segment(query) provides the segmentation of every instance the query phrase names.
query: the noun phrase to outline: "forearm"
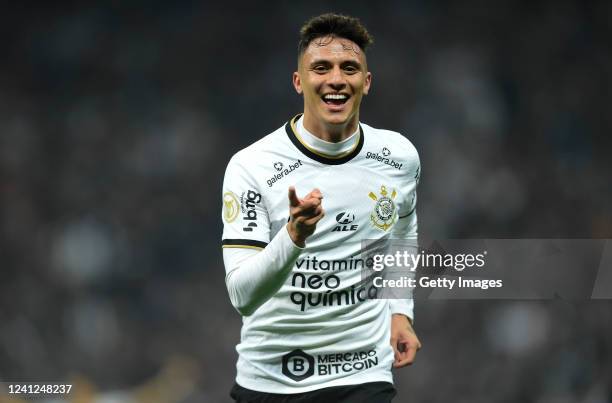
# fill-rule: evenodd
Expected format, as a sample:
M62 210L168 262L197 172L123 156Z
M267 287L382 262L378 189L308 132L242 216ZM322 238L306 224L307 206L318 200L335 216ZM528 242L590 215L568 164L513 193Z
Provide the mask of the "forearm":
M393 238L404 240L403 244L409 251L409 253L418 253L418 247L417 220L416 211L413 210L411 214L399 219L393 230ZM390 300L390 308L391 314L401 314L406 316L412 324L414 317L414 304L412 290L410 290L406 292L406 298Z
M249 316L258 308L275 294L285 281L290 273L302 249L298 248L292 241L284 227L263 250L257 251L250 249L224 249L224 260L227 271L226 284L231 302L236 309L244 316Z

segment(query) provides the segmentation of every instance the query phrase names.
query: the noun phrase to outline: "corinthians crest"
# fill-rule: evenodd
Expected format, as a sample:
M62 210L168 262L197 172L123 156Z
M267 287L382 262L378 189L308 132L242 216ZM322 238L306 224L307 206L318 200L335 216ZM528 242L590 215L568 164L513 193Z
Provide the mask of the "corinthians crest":
M394 201L397 195L395 188L392 192L390 196L384 184L380 189L380 198L373 192L369 192L369 197L376 202L376 204L370 216L371 221L374 226L386 232L397 220L397 212L396 205Z

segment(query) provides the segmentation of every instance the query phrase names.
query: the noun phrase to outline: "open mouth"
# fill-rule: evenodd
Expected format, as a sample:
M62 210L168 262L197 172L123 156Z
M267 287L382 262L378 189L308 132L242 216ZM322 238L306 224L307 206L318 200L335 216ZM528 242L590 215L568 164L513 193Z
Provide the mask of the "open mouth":
M340 93L334 93L332 94L326 94L321 97L323 101L324 102L329 105L341 105L345 104L350 97L349 95Z

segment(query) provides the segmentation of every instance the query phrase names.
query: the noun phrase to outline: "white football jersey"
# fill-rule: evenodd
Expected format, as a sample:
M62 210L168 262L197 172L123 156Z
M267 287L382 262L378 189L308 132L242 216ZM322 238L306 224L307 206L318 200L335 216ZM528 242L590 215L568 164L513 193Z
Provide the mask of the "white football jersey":
M412 318L412 301L402 301L401 309L393 309L394 300L370 299L375 291L362 284L361 269L365 266L360 254L362 240L373 240L385 237L416 239L416 189L420 172L418 153L410 141L398 133L374 128L362 123L353 147L342 154L331 157L317 151L303 140L296 129L299 114L282 127L234 155L228 165L223 184L223 216L224 226L222 243L224 248L264 248L288 222L288 186L295 186L299 198L316 188L320 189L325 216L317 225L315 233L309 237L289 276L278 292L251 315L243 318L241 341L238 346L237 383L245 388L270 393L299 393L326 387L378 381L392 382L393 351L390 345L390 320L392 312L401 312Z

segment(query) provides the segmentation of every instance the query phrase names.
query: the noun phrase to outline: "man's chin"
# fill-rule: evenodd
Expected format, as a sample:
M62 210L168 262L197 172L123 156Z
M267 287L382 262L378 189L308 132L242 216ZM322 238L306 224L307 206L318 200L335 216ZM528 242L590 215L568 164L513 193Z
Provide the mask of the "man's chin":
M349 122L350 118L350 115L346 113L328 113L325 117L325 123L331 126L341 126L345 125Z

